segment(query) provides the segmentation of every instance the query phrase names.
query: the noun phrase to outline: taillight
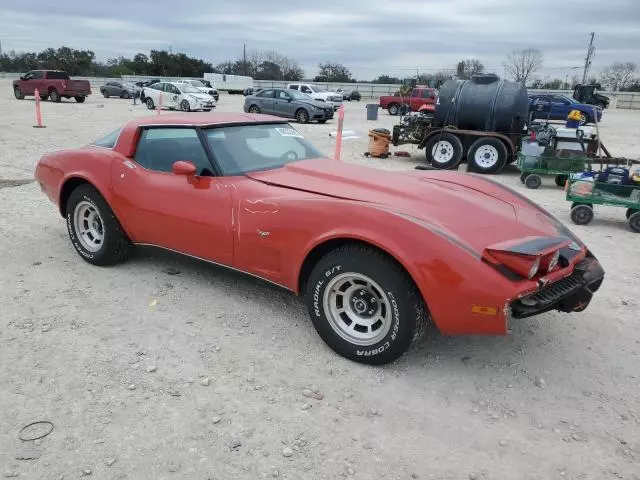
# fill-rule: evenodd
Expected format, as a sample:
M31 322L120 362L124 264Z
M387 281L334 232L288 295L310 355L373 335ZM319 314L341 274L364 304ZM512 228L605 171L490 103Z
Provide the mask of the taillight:
M538 273L540 266L540 257L538 256L515 254L515 253L500 251L487 251L484 258L494 265L503 265L524 278L531 279Z

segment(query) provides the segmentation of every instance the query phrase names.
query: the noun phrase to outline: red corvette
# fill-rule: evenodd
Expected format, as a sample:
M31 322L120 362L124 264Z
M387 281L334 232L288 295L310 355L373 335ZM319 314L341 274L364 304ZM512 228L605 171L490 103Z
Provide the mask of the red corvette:
M549 311L577 312L585 309L604 278L604 270L586 246L555 218L521 195L482 176L445 171L389 172L328 159L283 119L263 115L217 114L173 114L135 119L90 146L43 155L34 173L43 191L56 204L66 221L71 242L81 257L93 265L108 265L125 260L134 245L152 245L202 259L268 280L305 297L313 324L324 341L339 354L362 363L384 364L402 355L421 335L426 322L431 319L443 334L507 334L509 321Z

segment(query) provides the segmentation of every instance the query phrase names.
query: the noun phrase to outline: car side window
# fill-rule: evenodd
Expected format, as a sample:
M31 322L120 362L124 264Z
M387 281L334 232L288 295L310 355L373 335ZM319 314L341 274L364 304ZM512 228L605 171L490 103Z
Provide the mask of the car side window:
M289 94L282 90L278 90L276 93L276 98L283 100L287 100L291 98Z
M195 129L191 128L176 128L162 127L144 129L140 136L134 159L138 164L147 169L158 172L171 172L173 164L178 161L191 161L196 167L196 174L202 176L213 176L213 171L205 150Z
M34 73L32 72L27 72L23 77L24 80L26 81L30 80L34 78Z
M306 86L302 86L301 91L304 93L313 93L311 89L310 88Z
M298 85L296 84L291 84L290 86L289 84L289 89L296 90L298 90Z
M171 84L166 84L165 89L166 92L172 94L179 95L180 93L180 92L176 86Z
M273 98L275 93L274 90L263 90L256 96L263 98Z
M431 98L432 96L432 92L428 90L423 90L422 93L422 98Z

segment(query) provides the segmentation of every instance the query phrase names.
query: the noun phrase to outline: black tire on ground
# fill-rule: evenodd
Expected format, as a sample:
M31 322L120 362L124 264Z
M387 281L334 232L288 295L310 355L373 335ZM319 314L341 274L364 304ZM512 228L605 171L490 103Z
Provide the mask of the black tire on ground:
M46 101L48 99L48 95L40 95L40 100L42 101Z
M603 110L606 108L607 108L605 103L600 102L595 105L597 106Z
M180 104L180 108L183 112L187 112L191 111L191 109L188 101L187 100L183 100Z
M256 114L260 114L261 110L260 109L257 105L251 105L248 111L249 113Z
M628 219L629 225L632 231L636 233L640 233L640 211L635 211L630 215Z
M147 99L146 97L145 103L147 107L149 110L153 110L155 109L155 105L152 99L153 98L148 97Z
M301 124L305 124L309 122L309 115L307 111L303 108L301 108L296 111L295 116L296 120Z
M132 245L112 210L99 192L92 185L82 184L70 193L66 206L66 213L67 227L71 242L78 253L85 261L94 265L104 266L122 262L128 257L132 249ZM97 213L97 219L94 228L103 232L102 240L95 251L88 249L79 230L84 222L88 225L90 217L86 215L80 215L82 211L87 212L92 209Z
M527 175L524 182L527 188L532 189L536 189L540 187L542 183L541 177L539 175L535 174L530 174L528 175Z
M579 122L580 126L584 126L588 124L589 122L589 114L585 113L586 112L581 112L580 115L580 120Z
M568 176L566 175L560 174L555 176L555 184L560 187L564 187L568 179Z
M639 210L628 208L626 211L626 218L629 219L633 213L640 211L640 210Z
M501 140L491 137L481 137L474 142L469 148L467 155L467 163L472 170L479 173L488 174L495 173L503 169L507 162L507 148Z
M314 327L322 339L337 353L356 362L373 365L386 364L397 359L422 337L427 319L427 309L417 288L406 272L390 258L380 251L360 245L347 245L329 252L317 263L310 275L305 294L308 308Z
M52 102L59 103L61 102L61 97L57 90L53 89L49 91L49 97Z
M16 99L20 100L24 99L24 95L21 90L17 87L15 87L14 90L14 95Z
M463 147L459 138L453 134L445 132L436 134L428 140L425 146L425 153L427 162L437 169L455 169L459 164L462 158L463 152ZM433 155L435 150L436 156Z
M80 96L73 97L77 103L84 103L86 98L87 97L81 96Z
M126 91L125 91L121 94L121 98L125 99L129 99L130 97L129 93Z
M103 93L104 98L109 98L110 96L107 90L104 90Z
M323 120L318 120L318 123L321 124L325 124L327 121L327 119L321 119Z
M594 216L593 208L589 205L583 204L578 204L572 207L570 216L573 222L578 225L586 225L591 222Z
M520 179L521 183L523 183L524 185L526 177L530 174L529 173L523 172L522 174L521 172Z
M388 113L391 115L395 116L399 114L400 109L400 105L396 103L391 103L388 107Z

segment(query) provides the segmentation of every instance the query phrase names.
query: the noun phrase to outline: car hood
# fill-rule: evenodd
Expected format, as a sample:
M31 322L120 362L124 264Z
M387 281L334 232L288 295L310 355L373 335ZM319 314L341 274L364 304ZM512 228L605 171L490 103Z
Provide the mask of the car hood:
M212 98L209 94L205 93L187 93L183 95L194 97L202 101L210 101L213 99Z
M328 159L314 159L291 163L280 169L246 174L252 179L277 186L353 201L361 202L423 224L428 228L439 230L480 253L488 246L503 241L535 236L560 236L553 220L536 208L525 203L517 196L493 183L470 175L453 172L435 172L421 171L391 172Z
M296 99L297 103L310 105L321 109L328 108L327 104L324 102L317 101L310 99L308 100L297 100Z

